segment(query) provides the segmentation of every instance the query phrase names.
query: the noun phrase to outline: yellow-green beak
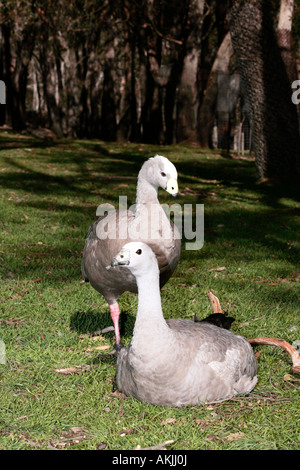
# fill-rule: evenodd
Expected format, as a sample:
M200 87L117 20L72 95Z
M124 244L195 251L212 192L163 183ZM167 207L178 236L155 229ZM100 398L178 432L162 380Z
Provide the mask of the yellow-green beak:
M167 183L166 190L169 193L175 197L178 195L178 184L176 179L172 178L170 178Z

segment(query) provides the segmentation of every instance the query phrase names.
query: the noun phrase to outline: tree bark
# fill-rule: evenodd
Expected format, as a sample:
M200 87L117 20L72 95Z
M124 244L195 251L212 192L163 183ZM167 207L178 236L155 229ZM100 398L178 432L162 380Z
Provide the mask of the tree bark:
M116 106L114 88L113 84L112 69L112 59L107 59L104 70L103 91L102 100L101 123L101 131L100 136L103 140L108 141L112 141L116 140L117 125L116 120Z
M2 24L2 32L4 40L5 81L7 88L7 110L8 118L14 130L19 131L25 129L26 125L26 108L25 104L27 84L28 74L28 68L33 52L35 36L35 30L34 26L27 30L19 31L20 39L16 39L13 35L13 24Z
M298 80L297 66L295 50L293 45L292 26L293 17L294 9L294 0L281 0L278 22L276 33L279 47L282 59L285 65L290 85L296 80ZM300 128L300 104L296 105L298 114L299 130Z
M39 60L41 69L41 73L43 86L43 93L47 109L48 124L58 137L63 135L62 126L62 115L61 110L58 105L56 97L56 72L53 59L53 56L50 52L47 46L48 42L44 41L40 48L39 55Z
M269 0L234 0L230 16L230 27L233 45L241 78L251 109L253 140L258 174L261 179L290 180L299 178L300 171L299 164L300 143L297 112L296 108L291 99L292 93L287 73L278 46L271 16L271 6Z
M123 76L124 84L122 88L120 103L120 120L118 124L117 137L117 141L136 141L139 136L139 132L137 120L137 110L136 89L135 85L136 81L136 62L135 58L136 50L136 45L135 34L130 28L126 28L124 42L124 49L125 59L123 69Z
M142 53L146 53L145 76L145 98L142 106L141 115L142 141L148 143L163 144L164 138L162 129L163 125L163 113L162 104L161 87L166 85L161 77L160 70L162 50L162 37L158 34L153 25L150 34L150 31L145 41L145 49ZM163 23L163 14L162 9L158 2L152 0L148 2L147 15L151 24L155 25L157 21L159 24ZM157 17L155 17L155 12Z
M201 51L201 31L203 22L204 0L192 0L190 8L190 16L188 20L191 25L191 31L185 45L185 56L183 62L182 72L179 87L177 99L177 112L176 135L178 142L185 141L197 141L197 119L199 103L198 82L199 63Z
M205 148L210 147L210 139L215 119L218 89L218 73L229 74L229 65L233 54L233 50L230 32L228 32L224 38L219 48L210 73L208 79L203 101L199 110L197 127L198 139L200 145Z
M277 29L276 33L277 33L278 44L281 54L284 63L286 68L287 73L290 83L291 83L298 78L297 73L296 61L296 57L293 45L292 30L292 23L294 8L294 0L281 0Z

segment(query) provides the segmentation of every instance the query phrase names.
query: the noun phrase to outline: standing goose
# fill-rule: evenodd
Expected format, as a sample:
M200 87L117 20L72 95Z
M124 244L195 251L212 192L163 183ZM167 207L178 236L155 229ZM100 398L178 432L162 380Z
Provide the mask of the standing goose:
M170 319L166 321L163 316L159 285L159 270L155 256L150 247L143 243L133 242L125 245L116 257L112 261L110 265L129 268L136 278L138 289L138 307L133 336L128 348L120 348L117 360L117 384L119 390L142 401L157 405L171 406L194 405L205 402L213 402L228 399L239 393L249 393L254 387L257 381L257 362L251 347L246 339L218 326L204 322L199 322L183 319Z
M102 294L110 306L110 313L113 321L117 347L120 343L119 321L120 309L117 301L120 295L126 291L137 293L136 279L128 269L109 269L111 260L120 250L126 242L141 240L150 245L156 255L160 271L160 283L161 287L167 282L176 267L180 257L181 247L180 233L166 215L158 200L158 188L161 187L175 197L178 192L176 167L165 157L157 155L145 161L138 175L136 202L136 208L134 213L128 210L111 210L105 215L101 217L90 226L85 243L82 260L82 273L85 280L90 282L93 288Z

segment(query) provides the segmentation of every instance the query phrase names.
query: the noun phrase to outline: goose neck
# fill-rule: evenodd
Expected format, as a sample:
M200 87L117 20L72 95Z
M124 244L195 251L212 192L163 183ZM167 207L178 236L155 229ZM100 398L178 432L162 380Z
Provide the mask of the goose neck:
M145 204L149 204L158 203L158 188L157 188L150 183L144 178L139 178L137 185L136 201L137 209L141 205Z
M135 328L135 336L139 331L143 331L144 338L148 334L153 335L153 329L158 330L163 330L168 328L163 315L161 303L161 298L159 284L159 273L157 269L157 273L149 272L141 279L137 279L138 293L138 307Z

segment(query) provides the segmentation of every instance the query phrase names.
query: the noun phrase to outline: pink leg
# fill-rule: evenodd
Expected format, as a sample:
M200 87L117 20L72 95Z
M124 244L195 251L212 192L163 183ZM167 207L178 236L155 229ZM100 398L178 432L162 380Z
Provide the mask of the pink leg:
M119 322L120 310L118 304L119 303L115 303L110 305L110 312L112 320L114 325L116 341L116 344L119 344L120 342Z

